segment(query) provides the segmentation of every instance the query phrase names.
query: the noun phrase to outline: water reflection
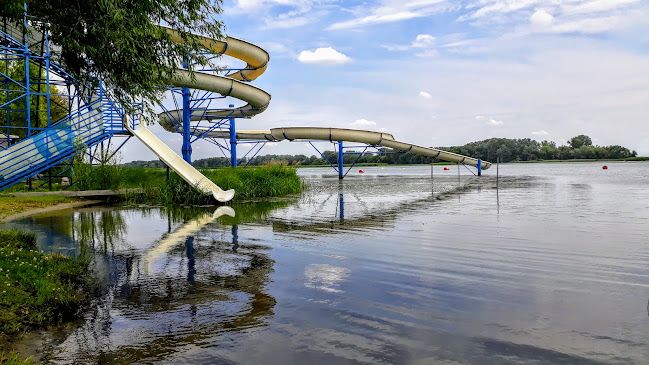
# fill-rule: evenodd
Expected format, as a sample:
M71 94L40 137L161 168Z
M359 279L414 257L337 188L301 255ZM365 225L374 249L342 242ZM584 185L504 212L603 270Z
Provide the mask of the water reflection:
M235 212L233 208L226 206L221 206L215 210L212 214L206 213L185 223L174 231L172 233L170 223L168 227L169 232L152 247L147 250L144 259L147 264L147 269L150 270L152 265L156 260L165 255L172 248L187 237L187 239L194 238L191 236L197 233L210 223L222 216L226 215L231 217L235 217ZM171 217L171 213L169 213L169 217Z
M276 301L266 290L275 261L268 256L269 246L239 241L239 223L264 218L274 209L291 204L286 202L264 202L255 207L242 206L238 213L232 207L182 209L151 207L104 207L80 210L54 217L33 219L21 222L32 229L56 220L51 236L55 233L67 238L57 243L58 247L89 247L95 253L93 263L97 277L101 280L99 288L101 293L81 326L62 336L66 339L61 343L48 343L42 361L59 363L149 363L164 359L178 349L187 346L214 346L241 331L266 325L267 318L272 315Z
M383 230L393 228L393 222L404 216L412 216L440 205L447 199L465 194L480 193L486 188L495 188L495 179L487 177L477 177L467 178L461 186L457 186L457 179L443 179L438 177L437 182L424 180L426 184L430 184L430 189L422 189L410 196L394 198L405 191L394 191L395 186L390 187L392 191L388 190L382 192L375 189L370 195L357 181L348 181L344 184L338 184L337 193L329 191L324 194L317 192L311 197L304 198L301 205L310 205L310 209L283 216L274 215L270 218L275 232L305 232L322 234L341 233L347 233L351 231L364 231L375 228ZM400 186L408 189L405 184ZM436 183L439 190L435 190Z

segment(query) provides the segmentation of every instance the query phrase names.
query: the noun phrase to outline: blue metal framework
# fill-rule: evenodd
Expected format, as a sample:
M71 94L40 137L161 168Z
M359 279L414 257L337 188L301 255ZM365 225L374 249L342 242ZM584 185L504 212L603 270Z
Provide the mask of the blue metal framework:
M46 170L51 184L51 178L68 172L70 168L64 168L53 177L50 168L69 160L81 149L100 148L113 137L119 135L128 135L122 124L122 112L120 107L107 98L101 85L94 89L80 84L56 62L57 50L50 42L48 33L39 32L39 22L25 14L21 25L0 17L0 191ZM89 152L92 161L96 160L96 152Z

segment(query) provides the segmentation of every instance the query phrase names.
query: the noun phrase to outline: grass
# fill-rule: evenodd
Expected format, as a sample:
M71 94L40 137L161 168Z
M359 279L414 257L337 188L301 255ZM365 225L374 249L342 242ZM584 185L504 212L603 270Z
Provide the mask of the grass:
M245 199L265 197L275 197L298 193L304 189L305 185L298 176L295 168L281 165L271 165L269 166L238 168L208 169L202 169L201 172L207 177L225 190L232 189L236 189L236 199Z
M281 165L274 165L270 166L235 168L199 169L203 174L224 190L235 189L236 193L234 200L238 201L248 199L266 197L275 197L298 193L304 189L305 185L297 175L295 168ZM130 196L128 200L136 202L156 202L162 204L204 205L213 203L213 199L210 195L206 195L185 182L176 173L171 173L170 180L166 180L166 170L154 168L125 168L123 188L145 188L144 193Z
M21 213L28 210L46 207L48 206L77 201L78 199L60 196L41 196L19 197L4 196L0 195L0 220L11 215Z
M8 353L0 353L0 364L7 365L29 365L33 364L31 357L25 360L20 360L20 355L16 352L10 352Z
M45 254L38 252L35 235L14 230L9 231L0 231L0 341L7 341L30 329L56 324L75 318L79 310L89 300L89 259L83 256L79 258L72 258L56 254Z

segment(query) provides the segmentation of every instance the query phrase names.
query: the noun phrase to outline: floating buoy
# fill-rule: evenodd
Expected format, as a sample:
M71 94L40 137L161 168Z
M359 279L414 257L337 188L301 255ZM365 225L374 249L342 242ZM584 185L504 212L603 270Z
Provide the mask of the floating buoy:
M606 169L604 170L608 169L607 165L605 165L601 168L604 169Z
M445 166L443 170L448 170L450 169L446 167Z
M361 173L364 173L364 170L361 169L357 172Z

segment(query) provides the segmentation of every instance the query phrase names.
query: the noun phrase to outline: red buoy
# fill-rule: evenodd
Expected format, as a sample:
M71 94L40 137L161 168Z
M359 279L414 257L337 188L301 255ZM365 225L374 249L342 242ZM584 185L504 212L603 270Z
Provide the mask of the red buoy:
M608 169L607 165L605 165L601 168L604 169L606 169L604 170Z
M445 166L443 170L448 170L450 169L446 167Z
M361 169L357 172L361 173L364 173L364 170Z

